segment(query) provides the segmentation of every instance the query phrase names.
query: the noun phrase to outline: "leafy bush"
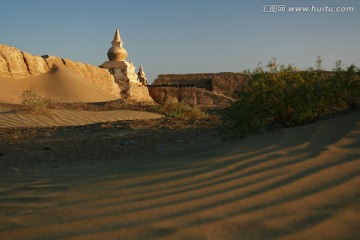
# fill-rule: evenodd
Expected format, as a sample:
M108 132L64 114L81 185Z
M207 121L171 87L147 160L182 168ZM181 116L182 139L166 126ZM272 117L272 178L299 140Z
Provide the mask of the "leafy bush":
M26 111L33 113L45 112L52 101L52 99L47 97L45 94L36 89L32 87L30 89L26 90L23 91L21 95L22 103L22 108Z
M195 120L201 119L206 117L206 114L200 110L200 109L195 106L190 106L182 103L178 103L170 102L168 103L164 103L163 105L157 106L155 107L157 112L161 113L162 114L166 116L164 117L170 118L188 120L190 119Z
M335 71L331 72L327 72L320 70L315 70L311 68L306 71L296 71L290 66L286 68L282 65L278 71L275 66L270 64L271 72L266 72L259 68L254 71L252 75L252 79L245 88L240 90L238 93L237 101L228 108L223 117L224 122L231 127L233 135L242 137L251 134L276 127L291 126L303 124L313 121L318 118L325 115L335 113L349 109L360 104L360 75L359 69L352 65L346 69L342 69L340 65L341 62L337 62ZM317 59L317 69L321 69L321 58Z

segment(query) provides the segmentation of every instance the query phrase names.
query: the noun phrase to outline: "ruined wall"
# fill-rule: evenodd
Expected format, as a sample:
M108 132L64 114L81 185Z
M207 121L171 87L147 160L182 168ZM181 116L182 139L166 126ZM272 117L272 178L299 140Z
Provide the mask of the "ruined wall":
M195 105L207 107L220 106L225 106L231 104L236 96L236 92L247 84L251 77L248 75L240 73L233 73L225 72L223 73L211 73L189 74L167 74L159 75L158 77L149 88L150 94L156 102L161 103L172 101L183 102L191 105Z
M25 78L34 75L42 74L48 72L54 63L56 66L64 65L80 75L94 85L115 96L120 96L120 88L115 82L113 76L108 71L108 70L87 64L51 56L44 58L24 52L20 52L17 48L0 44L0 77L13 78Z
M250 75L239 73L224 72L222 73L210 73L188 74L167 74L159 75L152 85L167 86L165 85L174 86L188 86L186 85L195 86L198 88L202 88L212 92L228 96L234 98L237 90L246 85L247 81L250 79Z
M153 87L149 86L149 91L150 95L154 100L156 102L160 104L167 102L179 102L179 88L177 87L157 87L159 86Z
M158 86L149 86L149 91L150 95L157 103L162 104L168 102L180 102L185 103L189 105L196 105L200 107L225 107L230 105L234 100L229 97L208 91L204 89L193 87L180 87Z
M158 76L154 81L152 85L196 85L197 87L204 88L210 90L211 86L211 81L214 76L214 73L200 73L198 74L163 74Z
M178 89L179 93L179 97L178 101L181 102L185 103L189 105L198 105L197 99L197 91L196 87L182 87Z
M4 45L0 45L0 77L13 78L25 78L34 75L43 74L49 71L54 64L58 66L64 65L96 86L115 96L121 97L130 101L145 102L152 102L151 96L157 103L170 102L184 102L188 104L206 106L229 104L235 96L236 90L242 87L249 79L248 75L237 73L212 73L190 74L171 74L161 75L154 81L153 85L163 85L155 87L147 87L124 83L119 85L115 83L114 78L107 70L91 65L51 56L44 58L24 52L20 52L17 48ZM183 86L181 88L173 86ZM165 85L173 85L168 87Z
M203 89L196 89L196 93L197 105L201 107L226 107L230 105L235 101L234 99L226 96L217 94L212 92L207 91Z
M153 100L149 94L149 90L148 90L147 86L142 85L135 83L130 83L129 91L127 93L126 99L133 102L140 102L148 104L155 104L154 100Z
M213 92L208 91L205 89L193 87L180 87L179 90L179 102L182 102L191 105L196 105L200 107L222 107L229 106L233 101L233 99Z
M211 81L211 85L212 85L211 89L212 92L228 96L234 98L236 97L236 92L240 89L246 86L247 82L251 79L251 76L247 74L237 73L217 73L219 74L215 74Z
M147 87L141 84L130 82L131 83L123 82L118 82L119 85L122 90L120 94L122 98L127 100L133 103L133 102L142 103L153 105L155 104L155 102L151 96L149 95L149 91Z

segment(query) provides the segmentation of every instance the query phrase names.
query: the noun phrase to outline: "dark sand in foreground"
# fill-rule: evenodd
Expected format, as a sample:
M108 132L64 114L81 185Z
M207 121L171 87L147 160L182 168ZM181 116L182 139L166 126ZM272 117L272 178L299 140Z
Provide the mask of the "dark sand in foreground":
M360 239L360 114L358 110L338 117L303 126L279 130L250 137L234 142L221 142L219 138L208 135L201 135L167 141L172 137L153 134L155 139L152 144L143 143L134 135L131 142L116 140L125 130L120 129L117 136L106 133L93 132L95 137L78 136L86 142L72 142L74 138L68 137L68 147L63 147L63 154L82 156L79 152L87 150L87 145L96 146L92 141L97 137L102 148L90 153L101 158L101 150L108 160L92 163L79 161L65 164L56 163L56 156L61 157L61 153L56 142L46 141L48 148L42 145L37 149L24 154L23 162L32 157L44 158L50 156L49 164L42 159L39 165L2 165L0 188L0 239L237 239ZM0 161L5 162L7 157L17 159L20 155L3 152ZM113 148L114 157L108 153ZM130 152L122 151L128 146ZM20 151L14 147L13 152Z

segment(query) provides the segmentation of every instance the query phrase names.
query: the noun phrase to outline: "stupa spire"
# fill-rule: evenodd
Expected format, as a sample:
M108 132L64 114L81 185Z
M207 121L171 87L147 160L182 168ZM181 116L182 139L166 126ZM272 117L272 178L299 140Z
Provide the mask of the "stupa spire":
M130 62L126 61L127 55L128 55L126 50L123 46L123 43L121 39L119 29L115 29L115 34L111 43L112 45L110 49L108 50L107 54L109 61L104 62L100 67L107 69L113 75L116 82L119 83L123 83L123 82L140 84L139 78L136 73L134 64L130 60ZM140 75L142 80L142 84L146 85L146 79L145 74L141 66Z
M118 29L116 29L114 38L112 42L113 43L118 42L122 42L120 35L120 33Z
M138 74L138 78L140 82L144 85L148 85L147 80L147 79L143 70L143 69L142 65L140 65Z
M125 48L123 48L123 43L120 37L120 34L118 29L116 29L114 38L112 42L112 47L109 49L108 54L107 54L110 61L125 61L127 56L127 52Z

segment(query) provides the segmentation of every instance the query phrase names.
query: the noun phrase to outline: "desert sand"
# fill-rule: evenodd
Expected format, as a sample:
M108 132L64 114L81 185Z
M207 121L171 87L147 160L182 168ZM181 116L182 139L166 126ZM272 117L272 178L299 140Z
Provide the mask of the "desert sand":
M100 157L114 147L118 150L122 148L116 137L109 138L104 135L88 135L81 148L74 146L70 137L60 143L54 139L46 142L52 146L42 156L42 164L11 171L7 168L3 169L0 176L0 239L217 239L360 239L360 112L357 110L346 114L307 125L283 129L257 135L233 142L223 142L216 138L199 138L200 134L192 130L193 135L178 141L166 141L172 136L159 134L156 129L149 132L148 137L161 136L155 142L151 137L147 143L144 136L132 136L135 143L132 152L118 153L104 161L100 161L92 164L76 161L76 156L86 156L90 159ZM74 155L75 161L65 164L58 163L56 168L45 160L61 155L56 148L61 148L64 154ZM35 154L40 154L34 145L21 152L24 161ZM7 149L13 147L13 151L20 151L18 146L28 140L22 139L20 144L10 142ZM42 143L38 136L32 136L29 145ZM10 151L2 154L0 161L10 160ZM101 148L96 157L94 146ZM75 151L75 147L81 149L82 153ZM113 128L114 133L121 130ZM134 134L132 129L128 138ZM142 141L140 146L137 141Z
M207 120L174 124L154 113L124 110L104 111L76 111L51 109L41 114L28 114L16 108L9 108L4 105L0 111L0 239L231 239L360 239L360 110L304 126L282 129L231 142L222 142L221 135ZM0 104L21 104L21 92L33 87L55 98L60 102L106 102L117 98L90 83L63 66L56 70L24 79L12 79L0 78Z
M100 88L93 85L87 80L83 78L78 74L64 66L60 66L55 70L42 74L19 79L0 77L0 103L21 104L21 95L23 91L33 88L38 91L52 97L57 101L62 102L104 102L118 99L119 97L109 94Z
M65 66L59 66L48 72L42 74L19 79L8 78L0 77L0 103L5 104L21 104L22 100L21 95L24 90L34 89L39 93L53 99L53 101L62 103L71 102L85 102L83 103L106 102L117 99L121 96L115 96L92 84L81 76ZM40 127L63 126L72 126L124 120L149 119L160 118L161 115L152 113L137 111L118 110L114 111L102 111L98 112L90 111L81 111L59 110L50 109L44 113L40 114L30 114L15 108L0 107L0 128L17 127Z
M161 118L163 115L148 112L123 110L105 111L81 111L59 110L54 110L50 109L46 112L41 114L33 114L0 107L0 128L17 127L42 127L65 126L74 126L83 125L106 122L130 120L143 119L152 119Z

